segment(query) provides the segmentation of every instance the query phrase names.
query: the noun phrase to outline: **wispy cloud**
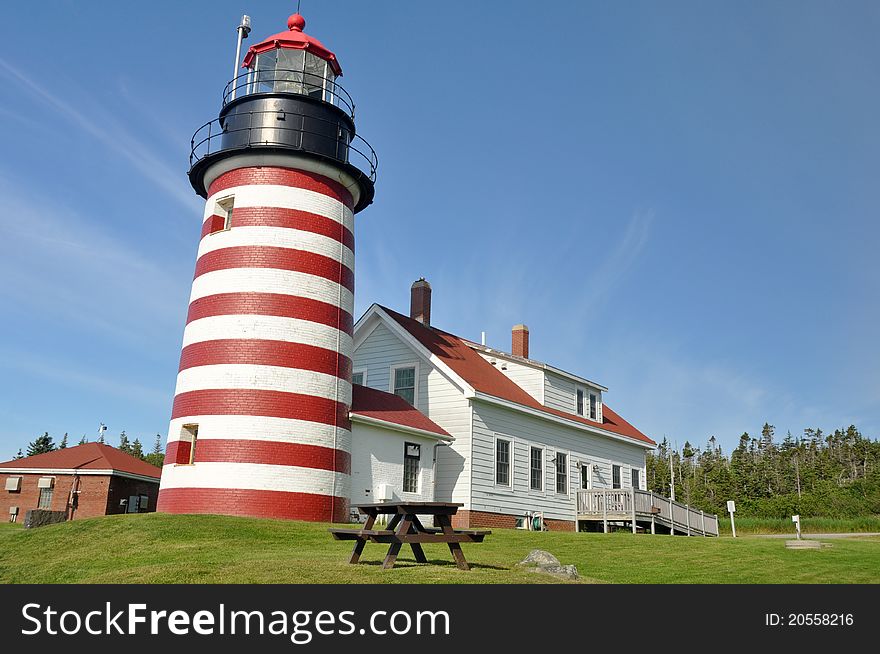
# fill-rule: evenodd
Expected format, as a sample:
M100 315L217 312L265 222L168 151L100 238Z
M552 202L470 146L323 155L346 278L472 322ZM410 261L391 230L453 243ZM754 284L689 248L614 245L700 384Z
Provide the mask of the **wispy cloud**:
M601 379L612 389L606 399L613 408L620 409L625 417L657 440L667 437L680 447L687 439L692 445L703 446L711 435L716 436L727 453L736 445L739 436L745 431L757 435L765 421L775 425L778 437L782 438L789 429L797 438L807 426L831 430L860 422L844 403L825 402L820 405L804 401L793 394L789 388L754 363L696 357L685 342L650 337L643 334L639 339L629 333L621 334L602 347L606 370Z
M180 171L173 168L154 153L148 146L115 120L111 115L95 106L89 108L89 113L95 115L97 119L92 119L64 100L58 97L18 68L0 57L0 73L13 80L45 103L68 121L91 136L104 146L127 161L146 178L150 180L175 200L190 210L196 210L200 202L180 183Z
M18 375L26 375L73 388L84 389L154 408L165 409L169 400L169 390L152 387L129 381L110 370L97 373L62 364L57 360L48 361L36 355L0 350L0 369L14 372Z
M621 238L589 276L583 286L583 290L577 302L580 312L580 324L597 315L601 307L631 269L641 254L649 239L654 216L653 210L635 212L627 224L626 230Z
M0 179L0 193L4 199L4 209L0 214L0 295L7 303L7 309L28 308L23 313L36 322L63 320L77 323L88 330L112 335L119 340L134 342L166 337L182 320L181 310L186 304L186 282L159 261L144 256L141 252L107 233L100 225L81 216L71 207L55 203ZM27 329L26 325L6 325L6 329L14 328Z

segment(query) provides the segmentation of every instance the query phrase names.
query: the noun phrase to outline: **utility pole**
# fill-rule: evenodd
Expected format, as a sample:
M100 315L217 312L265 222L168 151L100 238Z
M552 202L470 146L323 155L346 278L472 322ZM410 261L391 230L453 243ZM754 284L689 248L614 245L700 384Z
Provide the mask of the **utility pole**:
M673 453L671 450L670 455L670 491L670 497L672 501L675 501L675 480L673 460Z

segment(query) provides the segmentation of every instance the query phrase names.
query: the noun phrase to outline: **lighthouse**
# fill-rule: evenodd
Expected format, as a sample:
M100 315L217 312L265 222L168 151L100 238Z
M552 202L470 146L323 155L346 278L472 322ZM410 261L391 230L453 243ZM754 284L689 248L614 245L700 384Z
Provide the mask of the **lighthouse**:
M289 17L286 29L250 47L241 62L236 54L236 75L224 89L219 117L203 125L193 136L189 180L205 205L157 508L167 513L205 513L325 521L348 520L351 485L351 428L350 421L354 292L354 215L372 203L377 160L374 151L355 131L353 99L337 81L343 72L334 53L305 31L305 19L298 13ZM239 29L239 45L250 29L249 19Z

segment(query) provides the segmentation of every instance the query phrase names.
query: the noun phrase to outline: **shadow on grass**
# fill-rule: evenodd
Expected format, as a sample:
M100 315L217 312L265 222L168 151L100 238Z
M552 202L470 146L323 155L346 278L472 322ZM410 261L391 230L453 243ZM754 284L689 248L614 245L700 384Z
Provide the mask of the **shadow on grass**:
M395 562L394 569L401 569L422 567L431 565L448 568L457 568L454 561L443 559L436 559L428 560L427 563L420 563L412 559L404 559L398 558ZM468 560L471 569L481 569L503 571L509 571L511 568L477 563ZM383 564L383 560L361 560L357 565L380 566Z

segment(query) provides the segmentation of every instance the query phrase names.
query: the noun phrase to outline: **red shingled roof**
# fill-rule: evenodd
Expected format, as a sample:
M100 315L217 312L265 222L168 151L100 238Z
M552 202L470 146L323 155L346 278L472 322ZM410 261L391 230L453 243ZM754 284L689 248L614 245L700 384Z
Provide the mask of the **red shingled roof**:
M402 398L397 395L359 385L354 385L351 409L351 413L429 432L446 437L451 435Z
M82 445L61 449L46 453L0 463L0 470L7 468L55 469L64 470L76 469L91 470L113 470L119 472L155 478L158 482L161 475L161 469L108 445L99 443L87 443Z
M553 415L594 427L599 427L610 432L652 445L657 444L617 414L607 404L603 404L603 421L601 425L584 417L547 407L543 405L481 356L461 338L433 327L429 327L404 315L384 307L380 307L431 352L440 358L456 373L478 392L512 402Z

